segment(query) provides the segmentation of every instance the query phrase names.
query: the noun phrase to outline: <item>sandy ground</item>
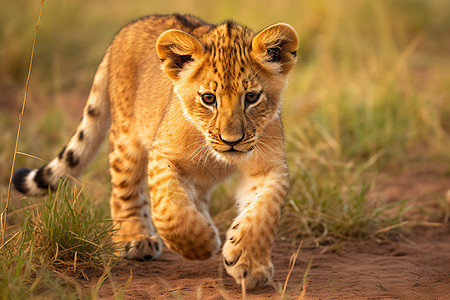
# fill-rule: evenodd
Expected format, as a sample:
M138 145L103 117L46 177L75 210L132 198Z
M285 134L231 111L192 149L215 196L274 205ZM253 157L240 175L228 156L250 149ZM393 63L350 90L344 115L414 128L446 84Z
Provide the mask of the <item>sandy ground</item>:
M437 226L418 226L405 228L405 233L398 240L381 241L373 240L341 242L333 247L325 248L302 248L288 282L285 294L286 298L298 298L301 294L302 280L310 262L311 267L306 277L306 285L303 295L305 299L450 299L450 223ZM99 293L100 298L112 298L121 287L126 286L125 299L242 299L241 289L223 269L221 254L202 262L185 261L178 255L166 249L160 259L155 261L139 262L122 260L113 270L111 278L106 281ZM425 209L436 207L436 196L444 195L450 187L450 177L443 175L443 168L424 166L412 170L386 173L376 193L387 201L391 201L408 197L416 197L415 207ZM276 271L273 282L246 292L248 299L279 299L288 275L290 258L298 249L298 242L294 243L278 240L273 249L273 261ZM91 283L97 282L98 277L91 276Z
M340 250L335 253L320 253L321 249L301 249L300 253L288 283L286 293L287 298L300 296L302 280L308 264L312 260L311 269L307 275L305 299L450 299L450 226L447 225L437 229L416 228L418 234L411 235L408 240L383 242L371 241L350 242L342 244ZM147 262L121 261L114 270L112 278L117 288L126 285L126 299L242 299L241 290L228 275L224 274L220 254L208 261L200 262L183 261L177 254L166 251L159 260ZM247 292L247 299L279 299L287 276L290 258L298 246L285 242L278 242L273 249L273 262L276 267L274 282ZM99 294L100 298L112 298L114 294L111 281L107 281Z

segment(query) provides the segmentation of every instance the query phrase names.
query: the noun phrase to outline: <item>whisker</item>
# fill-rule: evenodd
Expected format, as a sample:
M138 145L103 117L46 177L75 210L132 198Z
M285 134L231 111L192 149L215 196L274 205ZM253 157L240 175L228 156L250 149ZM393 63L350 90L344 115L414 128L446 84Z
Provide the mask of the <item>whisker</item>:
M202 141L201 145L191 154L191 160L195 160L198 157L202 157L204 150L205 152L205 147L209 146L208 145L206 141ZM198 162L197 163L198 165Z
M265 137L266 138L279 139L283 139L285 138L281 135L274 136L272 135L263 134L259 137L261 138Z
M267 143L263 141L260 140L259 143L263 145L268 148L271 152L276 153L277 151L271 146Z
M262 71L262 68L260 68L257 72L256 71L250 79L250 81L252 81L256 78L260 71Z

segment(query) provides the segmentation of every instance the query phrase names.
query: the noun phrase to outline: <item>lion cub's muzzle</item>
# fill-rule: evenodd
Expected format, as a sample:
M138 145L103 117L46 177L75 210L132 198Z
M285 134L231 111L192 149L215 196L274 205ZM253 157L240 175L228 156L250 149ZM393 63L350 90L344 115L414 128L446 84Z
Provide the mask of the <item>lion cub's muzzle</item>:
M249 138L249 135L243 134L238 138L234 139L225 139L220 133L213 144L213 149L218 152L222 154L229 155L234 155L245 154L249 152L254 149L254 142L255 144L254 138Z
M238 135L235 136L230 138L231 137L227 137L225 138L220 134L219 133L219 137L221 141L227 145L232 147L239 144L244 138L244 136L242 133L240 137L236 138Z

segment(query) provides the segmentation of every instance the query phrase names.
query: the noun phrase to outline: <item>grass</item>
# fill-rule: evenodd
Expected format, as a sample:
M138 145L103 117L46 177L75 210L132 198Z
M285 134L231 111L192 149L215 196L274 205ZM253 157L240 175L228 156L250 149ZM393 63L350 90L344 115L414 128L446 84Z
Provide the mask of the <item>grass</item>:
M47 294L55 297L69 292L75 298L84 298L90 293L78 283L71 278L77 277L88 278L87 272L96 269L105 269L118 260L113 254L113 245L109 236L113 233L111 222L107 220L107 207L93 203L71 184L63 182L55 193L32 201L24 198L20 208L16 207L10 215L10 224L6 233L6 241L0 246L0 294L7 299L18 299L26 296L41 295Z
M109 238L113 233L111 222L107 221L108 211L107 206L98 204L93 206L90 199L70 184L62 183L62 185L54 195L51 193L40 202L32 209L26 209L26 215L24 231L28 240L35 240L35 252L43 251L37 255L43 258L56 268L70 269L77 273L85 274L85 269L103 265L105 257L102 255L113 255L113 245Z
M29 154L46 161L58 153L76 126L97 65L116 31L129 21L145 14L179 12L195 14L210 22L219 22L230 17L257 30L276 22L287 22L296 28L300 37L299 62L290 79L283 108L291 182L291 188L282 217L281 235L294 239L303 239L317 245L324 245L344 239L375 237L378 233L391 234L390 228L398 228L406 222L404 214L410 204L406 198L389 204L371 195L379 170L407 166L419 161L450 163L450 104L450 63L447 58L450 46L450 2L437 0L364 1L329 1L259 0L208 2L198 0L155 2L137 0L131 5L118 1L109 1L106 10L103 1L69 1L45 1L37 44L28 100L18 152ZM87 291L74 281L67 280L67 276L76 274L86 276L88 268L97 266L103 269L107 255L111 253L106 235L110 230L106 212L109 181L107 170L106 146L81 180L87 183L87 194L66 184L54 195L36 200L13 198L14 208L7 227L8 242L0 246L0 297L7 299L27 298L37 295L54 298L68 293L70 298L95 297L96 290ZM32 0L0 1L0 81L0 130L2 137L0 148L0 199L3 212L15 137L15 131L26 73L33 32L39 7ZM213 194L212 215L224 231L233 217L233 180L218 188ZM449 215L448 195L437 196L437 211L428 213L434 218L448 223ZM18 154L16 166L38 167L43 163L38 159Z
M369 195L373 181L368 175L361 175L368 171L362 170L350 164L333 166L329 164L320 166L320 161L304 163L297 157L290 161L291 170L291 191L287 200L287 207L282 218L281 234L287 237L301 240L305 239L312 242L317 246L336 243L337 241L345 239L374 237L376 232L382 228L402 223L408 203L407 199L389 204L385 203L379 199L371 199Z

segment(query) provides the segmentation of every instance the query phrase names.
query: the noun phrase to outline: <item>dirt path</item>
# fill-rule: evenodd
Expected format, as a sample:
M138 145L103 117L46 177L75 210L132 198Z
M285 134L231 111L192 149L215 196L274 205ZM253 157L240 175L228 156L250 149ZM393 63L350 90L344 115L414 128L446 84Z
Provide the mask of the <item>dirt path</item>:
M349 242L342 244L338 252L321 254L319 249L302 249L287 286L286 295L298 297L303 276L308 264L312 260L311 268L307 276L306 299L450 299L450 224L437 228L416 228L407 241L399 241L379 242L373 241ZM220 254L207 262L186 262L173 252L166 251L158 261L142 262L121 261L113 272L113 279L117 287L125 285L126 281L132 276L125 295L130 299L241 299L241 290L228 275L224 274ZM290 257L296 250L297 246L286 242L278 242L273 250L273 260L276 270L274 282L247 292L248 299L278 299L287 275ZM112 298L113 294L110 281L100 291L99 298Z
M287 298L297 298L300 294L300 289L307 266L311 262L311 267L307 275L305 299L450 299L450 223L435 227L411 227L400 241L378 241L374 240L343 242L334 247L334 251L326 251L322 249L302 248L287 286L286 293ZM241 288L224 271L220 254L208 261L198 262L185 261L178 255L166 249L159 260L146 262L120 261L112 273L112 280L106 281L99 293L100 298L113 298L113 288L123 287L127 282L125 296L129 299L241 299ZM440 168L421 168L420 170L403 172L389 177L386 184L381 184L377 192L389 201L408 196L417 196L417 206L423 201L424 206L432 207L436 195L443 195L450 187L450 178L442 175ZM276 270L274 282L247 292L248 299L279 299L288 273L290 257L297 249L298 245L278 240L273 250L273 260ZM96 282L97 278L93 277L91 282Z

